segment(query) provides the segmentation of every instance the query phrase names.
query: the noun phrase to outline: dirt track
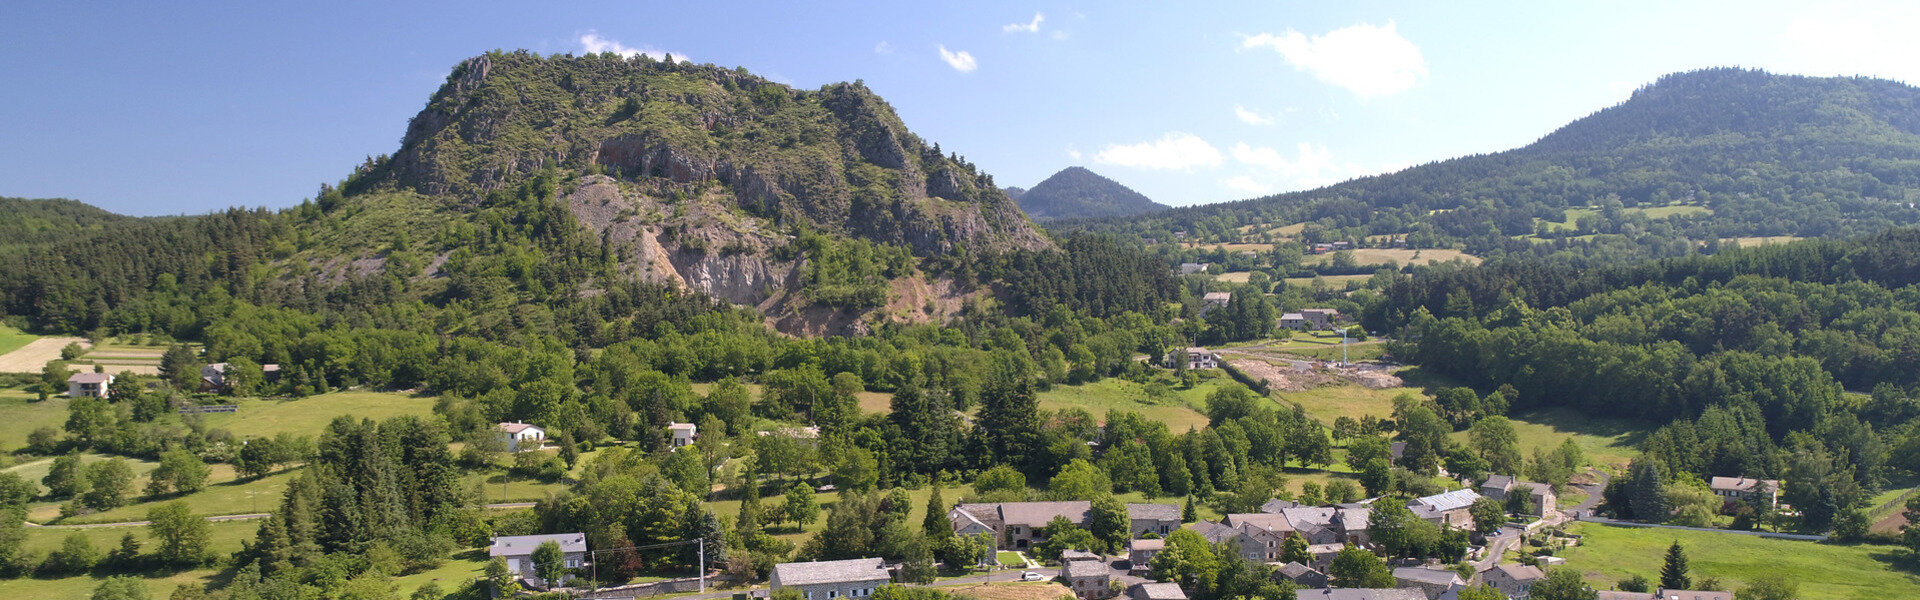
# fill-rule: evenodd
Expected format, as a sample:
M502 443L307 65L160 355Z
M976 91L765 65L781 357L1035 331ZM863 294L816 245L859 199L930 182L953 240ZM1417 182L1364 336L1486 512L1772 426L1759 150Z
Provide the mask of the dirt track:
M24 346L0 357L0 372L17 373L39 373L48 361L60 359L60 350L70 343L78 343L86 347L92 347L84 338L70 337L47 337L35 340Z

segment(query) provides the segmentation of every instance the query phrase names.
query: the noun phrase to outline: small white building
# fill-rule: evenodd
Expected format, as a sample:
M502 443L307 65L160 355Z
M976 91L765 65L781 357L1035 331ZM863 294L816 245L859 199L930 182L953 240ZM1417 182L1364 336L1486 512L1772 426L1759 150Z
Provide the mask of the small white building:
M1189 347L1184 349L1186 368L1190 370L1209 369L1219 368L1218 356L1204 347ZM1176 368L1180 352L1173 352L1168 354L1166 364L1167 368Z
M690 423L669 422L668 428L671 438L671 447L676 448L691 445L698 437L696 424Z
M72 397L89 397L108 398L110 394L109 387L115 379L112 374L87 372L74 374L67 379L68 387L67 396Z
M542 445L547 436L543 428L522 422L500 423L498 427L505 442L508 452L516 452L539 449Z
M1213 310L1227 307L1231 301L1231 294L1228 292L1208 292L1203 295L1203 303L1200 310L1203 316Z

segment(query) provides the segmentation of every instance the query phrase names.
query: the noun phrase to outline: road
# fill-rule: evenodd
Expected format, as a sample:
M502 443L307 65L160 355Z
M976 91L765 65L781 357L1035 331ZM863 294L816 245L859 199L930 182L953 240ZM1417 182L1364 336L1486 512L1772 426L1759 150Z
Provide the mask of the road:
M71 529L81 529L143 526L150 525L149 520L115 522L43 525L29 521L23 524L27 527L37 527ZM245 513L247 514L213 515L205 517L209 522L239 521L268 518L269 513ZM482 505L485 509L502 509L531 508L537 504L533 502L513 502L509 503L497 503Z

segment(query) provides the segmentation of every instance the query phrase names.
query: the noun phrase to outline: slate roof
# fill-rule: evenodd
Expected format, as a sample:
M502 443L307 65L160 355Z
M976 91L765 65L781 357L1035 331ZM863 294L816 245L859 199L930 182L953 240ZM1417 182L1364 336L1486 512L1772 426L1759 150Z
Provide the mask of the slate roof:
M1317 573L1317 571L1309 567L1298 562L1288 562L1277 569L1278 573L1291 580L1309 573Z
M1330 526L1336 519L1337 509L1330 507L1296 507L1284 509L1280 512L1287 520L1291 524L1296 528L1309 524L1322 527Z
M1091 502L1085 501L1065 501L1063 502L1015 502L999 504L999 512L1003 523L1009 525L1021 525L1037 528L1044 527L1056 516L1064 516L1069 520L1077 524L1086 523L1090 517Z
M1422 590L1411 588L1328 588L1315 590L1297 590L1297 597L1301 600L1428 600Z
M1137 592L1134 596L1140 600L1186 600L1187 596L1177 583L1141 583L1136 586Z
M1404 580L1439 585L1452 585L1456 583L1464 584L1465 582L1458 573L1448 570L1439 570L1420 567L1398 567L1393 570L1393 576L1398 580Z
M1499 571L1511 579L1517 581L1533 581L1545 578L1545 574L1542 570L1535 566L1507 563L1495 565L1486 571Z
M1194 531L1210 542L1217 543L1231 538L1238 533L1238 529L1221 523L1202 520L1188 526Z
M1484 489L1491 489L1510 490L1517 480L1514 477L1506 475L1492 475L1480 486Z
M1163 550L1165 546L1165 539L1135 539L1131 541L1131 550L1135 551L1148 550Z
M519 433L528 429L537 427L526 423L500 423L498 426L501 431L511 434Z
M1230 301L1230 293L1226 292L1208 292L1203 295L1203 300L1207 302L1226 302Z
M544 542L553 541L559 544L563 553L587 552L587 547L583 533L565 533L561 534L514 536L499 536L494 538L489 550L489 557L518 556L530 555Z
M1467 489L1462 489L1419 498L1412 501L1436 511L1445 511L1465 508L1481 497L1478 493Z
M774 576L784 586L865 581L880 579L888 579L889 575L882 558L861 558L833 561L801 562L777 564L774 568Z
M1128 503L1127 506L1130 519L1137 520L1158 520L1179 522L1183 516L1181 507L1171 504Z
M682 430L692 432L697 430L697 426L693 423L688 423L670 422L668 429L672 431L680 431Z
M1260 512L1279 514L1285 509L1294 508L1304 506L1299 503L1287 500L1279 499L1272 499L1261 505Z
M67 381L72 383L91 384L102 384L110 382L113 377L111 374L103 373L82 372L70 376Z
M1778 489L1779 484L1777 480L1762 480L1740 477L1711 477L1710 488L1717 491L1755 492L1764 489L1769 492Z
M1064 562L1087 561L1096 561L1102 558L1098 554L1088 551L1068 549L1061 552L1061 560Z
M1369 530L1371 509L1369 506L1360 506L1350 507L1342 506L1337 514L1344 530L1349 532L1364 531Z
M1284 514L1258 513L1238 513L1226 515L1224 522L1232 526L1252 525L1270 531L1281 532L1294 531L1295 529Z
M1062 568L1062 576L1068 579L1075 579L1095 577L1110 577L1112 572L1109 566L1097 561L1072 561L1064 564Z

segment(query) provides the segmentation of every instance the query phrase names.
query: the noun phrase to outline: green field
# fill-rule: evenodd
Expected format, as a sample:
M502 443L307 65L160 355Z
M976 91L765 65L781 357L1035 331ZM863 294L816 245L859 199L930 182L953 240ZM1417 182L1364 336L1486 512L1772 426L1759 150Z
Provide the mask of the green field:
M238 480L231 466L224 464L215 464L207 488L189 495L163 498L156 501L139 502L104 512L82 515L58 521L62 523L100 523L144 520L149 510L157 505L177 499L186 501L196 513L210 515L247 514L273 511L280 503L286 487L298 474L297 469L286 470L255 479ZM135 493L147 484L143 478L136 481ZM133 500L145 500L142 496ZM35 517L42 516L36 511Z
M1657 581L1667 547L1676 540L1685 548L1692 577L1713 576L1735 589L1763 574L1778 574L1798 582L1801 600L1871 600L1910 597L1920 588L1920 576L1910 567L1898 567L1903 551L1895 547L1866 545L1849 546L1764 538L1730 533L1615 527L1582 523L1571 531L1584 536L1579 546L1560 552L1571 567L1584 571L1596 588L1609 589L1614 583L1636 574Z
M302 435L317 436L336 417L344 415L379 420L405 415L426 415L431 413L434 402L432 398L393 392L344 391L284 401L242 399L237 413L210 413L205 415L206 425L211 428L224 428L241 438L269 436L284 432Z
M1656 220L1675 215L1710 215L1713 211L1707 207L1692 205L1671 205L1656 207L1635 207L1622 209L1622 214L1644 214L1647 218ZM1600 210L1593 208L1570 208L1565 210L1562 221L1545 221L1551 230L1578 230L1577 222L1582 217L1599 215Z
M5 423L0 425L0 451L14 451L24 446L30 433L40 427L62 428L67 418L67 397L55 395L44 402L37 401L37 395L20 388L0 389L0 414L6 415Z
M77 531L85 534L94 547L103 554L117 547L123 535L131 531L141 541L143 552L151 553L157 545L144 526L129 527L73 528L29 528L22 549L29 554L42 556L58 547L68 534ZM0 579L0 597L57 600L84 600L104 577L76 576L53 579L27 577ZM167 598L179 586L186 583L205 583L217 577L219 572L210 568L173 573L162 570L149 572L142 576L153 598ZM254 521L212 522L210 551L220 555L227 555L240 550L242 540L252 540L260 523Z
M34 335L23 332L13 327L0 323L0 354L5 354L26 345L39 337Z
M1038 394L1040 407L1049 410L1076 407L1082 408L1101 420L1110 409L1121 409L1139 413L1146 418L1167 423L1171 433L1178 434L1191 428L1204 427L1208 420L1200 411L1205 408L1205 397L1218 386L1232 380L1222 378L1204 379L1192 389L1182 390L1171 384L1172 394L1164 400L1157 401L1148 397L1143 385L1119 378L1109 378L1092 383L1071 386L1061 385Z
M1631 420L1589 417L1568 408L1551 408L1509 415L1519 439L1519 447L1523 457L1531 457L1535 448L1551 450L1561 445L1570 437L1581 447L1590 463L1597 467L1611 467L1617 471L1622 470L1638 451L1639 445L1654 426ZM1468 437L1465 430L1452 433L1453 440L1465 443Z

